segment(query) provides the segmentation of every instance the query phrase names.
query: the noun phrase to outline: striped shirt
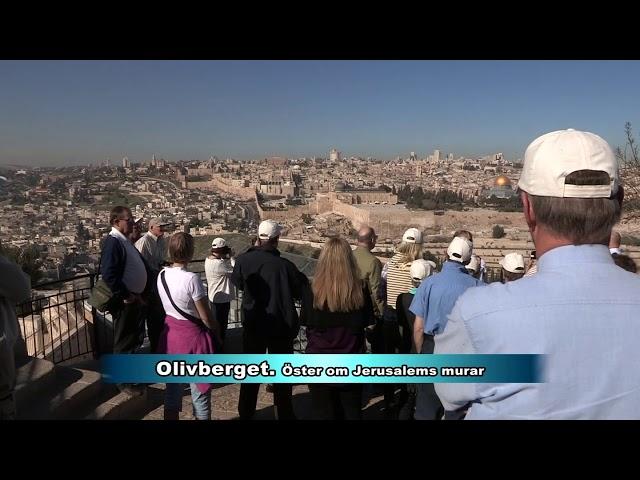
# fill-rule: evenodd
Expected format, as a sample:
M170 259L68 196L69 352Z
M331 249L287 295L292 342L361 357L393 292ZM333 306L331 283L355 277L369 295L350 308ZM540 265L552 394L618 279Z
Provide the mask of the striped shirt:
M537 263L534 263L528 270L525 274L524 277L528 277L533 275L537 273L538 266L537 268Z
M395 310L397 297L401 294L406 293L413 287L413 284L410 272L411 262L404 262L405 255L401 253L396 253L387 263L387 272L386 276L387 292L387 305L391 308Z

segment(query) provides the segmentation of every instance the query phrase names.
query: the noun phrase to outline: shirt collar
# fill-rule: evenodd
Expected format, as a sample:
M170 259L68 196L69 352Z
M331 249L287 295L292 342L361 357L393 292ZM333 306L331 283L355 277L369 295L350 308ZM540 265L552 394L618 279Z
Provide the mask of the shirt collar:
M452 261L446 260L448 261L445 261L442 267L442 272L447 271L452 271L450 272L459 271L467 275L466 270L464 265L458 262Z
M110 233L111 235L116 237L120 239L125 241L129 241L127 237L126 237L118 230L114 227L112 227L112 229Z
M154 234L149 231L148 233L147 231L147 235L149 235L153 240L157 242L158 238Z
M578 265L587 263L598 264L612 264L613 260L609 251L608 246L597 244L589 244L587 245L568 245L555 248L543 254L538 261L538 272L546 270L552 270L560 266L569 266L573 268Z

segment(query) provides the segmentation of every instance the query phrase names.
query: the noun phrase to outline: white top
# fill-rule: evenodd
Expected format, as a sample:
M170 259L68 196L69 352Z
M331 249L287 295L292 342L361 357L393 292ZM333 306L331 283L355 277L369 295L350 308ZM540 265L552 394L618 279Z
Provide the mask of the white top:
M147 280L147 272L143 261L135 247L123 234L113 226L110 235L120 240L126 251L126 258L122 281L128 290L136 294L142 293L145 288Z
M230 276L233 271L235 263L235 259L216 259L207 257L205 261L205 270L208 287L208 297L211 302L216 303L225 303L229 302L235 298L235 288L230 280Z
M206 296L203 284L198 274L188 271L183 268L173 267L168 267L163 269L166 282L174 302L181 310L197 318L201 318L195 306L195 302ZM157 284L159 294L166 314L176 319L181 320L190 321L175 310L167 295L161 279L162 272L158 277Z
M165 259L165 253L166 249L165 247L164 238L159 238L150 232L148 232L135 243L135 247L142 255L151 267L157 271L160 270Z

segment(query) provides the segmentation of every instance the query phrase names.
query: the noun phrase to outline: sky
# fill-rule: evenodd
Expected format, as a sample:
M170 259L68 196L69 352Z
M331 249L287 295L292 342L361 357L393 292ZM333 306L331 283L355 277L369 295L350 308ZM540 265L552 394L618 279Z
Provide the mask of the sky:
M230 157L242 160L275 156L328 156L332 147L347 155L381 158L407 157L412 150L422 158L436 149L459 156L473 157L500 152L513 161L522 157L527 145L537 136L554 130L571 128L598 133L614 147L624 145L624 123L630 121L636 133L640 128L640 61L251 61L0 61L0 165L56 166L93 164L108 158L117 165L125 155L134 163L149 160L153 154L168 161Z

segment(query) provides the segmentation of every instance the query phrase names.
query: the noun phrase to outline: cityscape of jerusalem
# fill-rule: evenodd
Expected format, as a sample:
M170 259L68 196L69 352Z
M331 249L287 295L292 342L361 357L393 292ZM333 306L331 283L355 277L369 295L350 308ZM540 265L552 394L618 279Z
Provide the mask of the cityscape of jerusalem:
M7 312L0 320L17 323L14 389L0 403L0 419L201 419L292 419L325 418L317 392L300 383L292 386L293 407L284 404L282 385L270 384L250 393L238 384L220 384L213 389L208 407L194 389L170 393L164 384L113 384L103 382L99 358L108 353L162 353L150 323L154 301L163 308L161 321L171 322L168 300L182 319L193 319L159 293L135 292L127 284L129 246L140 250L148 275L179 268L197 277L208 296L206 319L201 310L191 309L225 353L248 353L244 308L247 295L238 287L239 263L257 250L273 248L303 276L298 280L317 296L316 270L326 273L328 249L348 244L362 273L356 253L366 247L367 261L379 266L375 283L362 274L375 313L359 341L368 353L434 353L401 325L389 351L389 336L380 324L400 321L387 282L408 242L420 244L420 255L403 267L409 276L403 294L420 295L420 282L437 281L455 260L451 252L461 238L469 240L464 272L484 286L510 282L507 258L519 258L521 274L536 274L540 249L520 189L528 142L548 131L572 132L582 118L574 113L583 99L557 96L552 120L544 111L546 90L532 88L529 110L535 122L508 100L489 115L499 128L477 112L459 121L476 129L469 138L455 115L437 110L456 97L444 79L434 80L426 102L433 110L410 109L426 94L419 82L407 87L406 99L394 89L396 108L371 91L332 79L329 86L310 79L306 98L292 78L302 72L315 79L324 62L194 62L193 80L175 83L169 75L155 86L156 75L174 68L169 62L150 63L48 62L47 67L58 77L50 89L63 88L78 71L99 83L110 75L122 93L70 92L68 105L47 98L39 119L33 106L12 125L5 117L0 124L12 127L0 139L0 254L23 270L30 285L27 298L13 302L0 291ZM640 260L640 162L632 125L635 105L625 99L606 133L617 132L610 144L624 191L622 212L611 233L611 253L623 255L634 267ZM362 408L342 399L344 411L331 419L411 419L419 419L421 390L366 385L358 395ZM469 74L482 70L498 83L501 77L489 67L513 68L513 75L533 75L538 62L405 62L400 65L419 72L446 71L473 91ZM92 298L100 284L117 270L127 288L118 308L98 308ZM210 87L198 77L206 72L220 91L210 103L224 113L200 114L216 137L210 142L191 118ZM128 305L140 301L140 343L126 351L117 346ZM211 260L226 261L224 330L219 339L220 317L210 269ZM0 68L24 81L4 86L26 94L39 62L19 65L0 62ZM469 100L472 107L489 111L501 88L487 80ZM153 105L161 91L181 114L169 120L138 112ZM362 98L390 109L389 118L412 117L403 124L408 133L371 108L355 121L351 109L363 108ZM296 332L291 348L294 353L332 353L313 350L315 340L305 327ZM363 80L357 69L375 68L395 62L352 63L344 75L380 88L386 80ZM117 234L131 242L115 271L104 265L117 259L108 243ZM601 64L566 62L548 67L577 77ZM438 404L432 419L462 419L470 405L455 413ZM193 242L190 260L181 262L172 248L182 242ZM139 82L131 91L117 70L125 66ZM425 343L443 331L427 332L428 318L413 315L414 303L406 311L424 323ZM135 130L135 123L164 125L162 131ZM263 343L256 349L276 354L283 344ZM150 239L157 252L148 258L140 245ZM306 309L302 295L295 298L296 316ZM414 275L415 263L425 262L420 280ZM279 104L290 97L306 108ZM568 114L558 111L556 104L566 99ZM220 81L223 66L236 75ZM170 405L169 395L177 395L180 408ZM20 103L8 103L8 112L22 108ZM254 77L257 72L264 72L264 86ZM50 131L41 126L56 115ZM595 105L591 123L600 125ZM68 138L80 138L77 152ZM347 142L350 127L358 141ZM103 121L91 111L107 111ZM41 86L32 91L38 96L47 90ZM336 127L319 127L323 120ZM201 140L197 147L180 147ZM316 140L313 128L323 132ZM516 94L519 102L529 94Z
M148 223L151 218L161 216L171 223L172 229L210 240L218 236L232 234L255 235L260 220L273 219L284 225L281 241L295 252L295 244L319 248L326 237L337 234L344 235L355 246L355 231L365 224L373 227L380 238L375 250L384 262L407 228L419 227L426 236L426 248L436 256L443 257L448 237L458 229L469 229L477 239L475 247L490 266L496 267L507 250L527 254L534 249L515 189L521 172L521 159L507 160L500 152L476 158L465 158L436 150L420 158L415 152L387 161L352 156L346 157L334 148L324 157L298 158L272 157L249 161L211 157L207 160L167 161L160 156L134 163L125 156L118 162L106 160L94 165L60 168L5 168L4 180L0 180L0 232L3 244L37 252L41 281L61 280L79 274L94 273L99 261L100 241L109 230L108 213L112 207L121 204L129 206L137 220ZM631 243L640 242L640 226L633 216L622 220L618 229ZM494 235L496 225L504 231Z

